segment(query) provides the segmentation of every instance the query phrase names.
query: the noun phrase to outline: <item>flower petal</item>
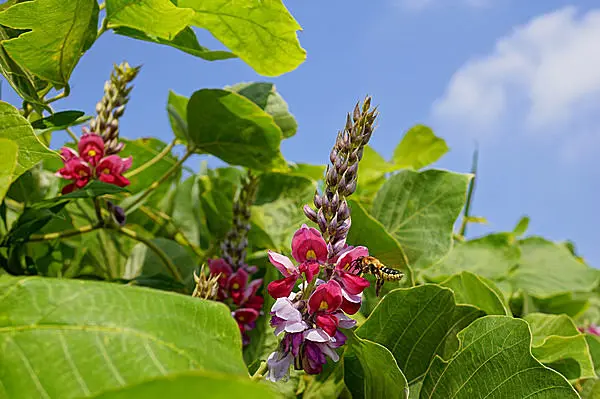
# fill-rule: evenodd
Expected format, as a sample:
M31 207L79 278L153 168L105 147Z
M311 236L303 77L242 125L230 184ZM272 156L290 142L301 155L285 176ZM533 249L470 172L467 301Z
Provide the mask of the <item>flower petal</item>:
M317 328L315 329L311 329L307 331L305 331L303 336L307 340L315 342L326 342L330 341L331 337L323 330L321 328Z
M285 256L275 252L269 250L268 255L270 262L285 276L283 277L288 277L292 275L299 275L299 271L297 267L292 263L290 259Z
M326 262L328 254L327 245L320 232L314 228L310 228L304 223L301 228L296 231L292 240L292 255L296 261L302 263L311 260L321 262Z
M340 255L335 267L336 269L347 270L353 261L360 257L369 255L368 249L363 246L356 246L358 247L353 247L347 250Z
M288 297L291 293L298 278L297 274L278 280L272 281L267 287L268 292L273 298L277 298Z
M354 295L360 294L366 288L370 286L369 281L362 277L352 274L341 269L337 269L336 271L341 281L342 286L349 294Z
M293 361L293 357L291 353L284 354L279 352L273 352L267 359L268 370L268 374L265 378L270 381L275 382L288 377L289 370L291 365Z
M338 309L342 303L342 289L338 282L334 280L330 280L324 284L319 285L311 295L308 302L308 309L310 313L314 313L320 311L328 313L332 313Z
M299 310L295 308L290 300L286 297L281 297L276 300L274 305L272 306L271 311L273 313L277 316L287 321L302 321L302 316Z
M334 336L336 332L338 325L338 319L334 316L330 314L318 314L315 318L315 323L320 327L330 336Z

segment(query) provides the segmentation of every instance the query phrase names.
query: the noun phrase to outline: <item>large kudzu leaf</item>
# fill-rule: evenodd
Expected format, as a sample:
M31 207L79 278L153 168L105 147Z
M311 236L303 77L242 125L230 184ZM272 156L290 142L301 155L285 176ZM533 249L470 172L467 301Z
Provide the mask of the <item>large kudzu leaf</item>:
M109 28L126 27L135 29L141 31L150 36L168 40L172 39L181 31L188 26L194 14L193 10L176 7L170 0L106 0L107 25Z
M2 276L0 282L0 347L4 348L0 368L0 383L8 397L52 397L69 398L95 395L109 389L135 384L167 374L196 369L244 376L247 372L241 354L241 342L239 330L227 307L220 303L138 287L130 287L107 283L41 278L28 278L20 279Z
M128 279L146 279L158 275L168 276L176 281L179 281L175 271L171 270L159 256L150 248L142 243L138 243L133 249L127 261L123 278ZM171 261L177 269L177 273L183 278L182 282L190 293L194 289L193 271L197 268L198 263L189 250L173 241L158 236L150 241L163 252Z
M192 393L198 393L202 396L209 393L211 399L228 399L238 397L242 397L246 399L274 399L278 396L265 385L247 379L224 374L201 372L185 372L155 378L131 385L104 392L93 397L99 399L119 399L142 398L148 399L183 398L188 396Z
M482 316L483 312L471 306L461 305L456 306L453 293L450 289L434 285L423 285L407 289L396 289L387 294L373 311L369 317L356 331L357 335L365 339L381 344L390 350L407 379L412 384L422 377L427 370L431 361L436 354L447 358L457 347L456 333L466 326L476 318Z
M259 2L252 0L240 0L233 2L226 0L177 0L176 4L182 8L190 8L196 11L191 21L193 25L206 29L217 39L248 64L259 74L267 76L277 76L293 70L305 60L306 53L299 44L296 31L301 30L300 26L290 14L281 0L274 0Z
M395 149L392 160L399 168L409 168L420 169L433 163L448 151L448 147L443 139L436 136L429 127L421 125L416 125L407 132L402 140Z
M233 91L251 100L266 112L272 116L275 122L282 131L283 138L288 138L294 135L297 130L297 123L293 115L289 112L288 105L279 93L277 92L273 83L263 82L254 82L250 83L241 83L228 87L224 89Z
M0 138L0 204L3 200L13 179L13 173L16 167L17 163L18 145L13 141L8 139Z
M499 280L506 279L511 269L515 267L519 261L520 251L512 235L505 233L496 233L462 243L460 242L455 242L452 251L439 263L423 271L424 276L431 281L440 282L461 271L468 271L481 276L494 280Z
M80 125L91 119L91 116L85 116L85 112L72 110L70 111L63 111L57 112L47 117L35 121L31 123L32 126L35 130L36 135L44 134L55 131L64 130L68 127Z
M17 163L12 176L13 181L26 171L42 160L53 158L58 158L57 154L53 152L43 145L35 135L31 126L27 120L21 116L18 110L10 104L0 101L0 139L9 139L15 142L18 147ZM29 3L20 3L24 5Z
M451 248L452 242L452 231L454 223L465 203L467 186L471 175L454 173L440 170L429 170L422 172L406 170L391 177L378 192L373 203L372 212L373 216L381 222L388 232L398 240L405 252L411 265L415 267L425 267L433 264L445 256Z
M194 93L190 99L187 108L187 119L190 139L199 151L214 155L231 164L244 166L258 170L285 169L286 163L279 150L282 135L281 131L271 116L251 101L240 95L227 90L211 89L203 89Z
M475 397L492 399L521 398L578 398L577 393L563 376L539 363L530 353L531 335L527 324L524 320L503 316L486 316L474 322L457 335L461 343L460 348L451 359L447 362L438 357L434 360L425 377L421 391L421 398L435 399L460 398L470 399Z
M67 86L71 73L82 54L95 39L98 20L98 3L94 0L74 0L66 2L58 0L35 0L17 4L0 13L0 24L16 29L31 30L17 37L4 41L3 46L12 59L36 76L49 81L58 86Z
M187 105L189 100L186 96L179 95L170 90L167 102L167 109L169 116L169 121L172 129L176 137L183 142L187 144L188 138L187 113Z
M343 357L344 381L353 398L357 399L364 398L408 398L408 383L390 351L384 347L374 342L356 337L353 332L349 331L348 336L347 348Z
M455 275L439 285L452 289L457 303L472 305L480 309L489 315L512 315L500 290L496 287L494 283L470 272L465 271Z
M510 275L509 281L515 291L522 290L535 297L546 298L558 294L573 291L590 291L596 287L600 278L600 272L577 260L566 247L554 243L539 237L530 237L519 242L521 255L518 266Z
M386 174L400 169L395 165L387 161L376 151L368 145L364 147L363 156L360 162L360 173L358 173L358 182L356 194L364 204L369 204L372 202L373 198L376 193L384 183L386 179Z
M537 360L554 369L570 380L589 378L595 378L596 376L592 359L585 335L579 332L572 319L565 315L552 315L537 313L531 313L523 318L528 322L532 333L532 353Z
M208 61L213 61L233 58L237 57L230 52L222 50L211 50L199 44L196 34L190 27L186 27L169 40L155 36L150 36L142 31L126 27L114 28L115 33L136 39L158 44L171 46L180 50Z

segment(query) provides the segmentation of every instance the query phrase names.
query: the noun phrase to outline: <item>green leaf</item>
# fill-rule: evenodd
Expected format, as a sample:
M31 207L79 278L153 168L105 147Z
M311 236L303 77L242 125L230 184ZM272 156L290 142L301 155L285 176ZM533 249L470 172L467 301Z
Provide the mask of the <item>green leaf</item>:
M273 0L258 3L253 0L241 0L234 2L226 0L177 0L177 6L184 8L192 8L195 12L192 21L193 25L206 29L218 40L249 65L259 74L267 76L277 76L293 70L305 60L306 53L299 44L296 32L302 28L290 14L281 0Z
M17 164L18 145L13 141L8 139L0 138L0 203L2 203L10 185L13 179L13 173Z
M594 366L596 374L600 376L600 337L594 334L586 333L585 336L592 359Z
M187 107L188 125L190 140L197 146L198 150L214 155L231 164L245 166L256 170L285 169L286 163L279 150L282 134L272 117L251 101L240 95L229 91L216 89L204 89L195 92L190 99Z
M323 366L323 371L308 382L306 388L302 394L302 399L336 399L351 398L350 394L343 396L344 391L348 392L344 380L344 376L345 372L344 367L344 361L341 360L336 363L330 361ZM294 399L296 396L293 392Z
M520 253L519 247L515 243L514 237L510 234L504 233L498 233L489 235L476 239L467 241L463 243L459 242L455 242L452 250L447 257L437 264L423 271L424 276L431 281L440 282L463 270L494 280L501 280L507 277L511 269L515 267L519 261Z
M481 277L466 271L464 271L453 276L439 285L452 289L457 303L471 305L480 309L489 315L512 315L510 310L506 304L503 296L500 290L496 287L494 283Z
M289 111L287 104L281 95L277 92L273 83L263 82L252 82L248 83L241 83L231 86L225 87L226 90L230 90L239 94L251 100L267 113L272 116L275 122L281 130L283 138L287 138L292 137L296 133L298 125L294 117Z
M90 44L91 36L95 39L98 20L98 3L94 0L75 0L66 2L58 0L35 0L17 4L0 13L0 24L16 29L31 30L17 37L4 41L3 46L12 59L38 77L49 81L58 86L66 86L73 70L82 54Z
M57 112L47 117L35 121L31 123L32 127L35 129L35 133L39 135L55 131L65 130L67 127L76 126L84 123L91 119L91 116L85 116L85 112L72 110L70 111L63 111Z
M527 323L522 320L504 316L486 316L474 322L458 334L461 346L452 359L447 362L438 357L433 362L425 377L421 391L421 398L436 399L461 398L470 399L475 396L489 399L520 398L578 398L577 393L563 376L539 363L531 354L529 348L531 337Z
M359 338L349 331L347 335L348 339L348 347L343 355L344 381L354 399L367 398L408 398L408 384L403 374L391 353L383 346L371 341Z
M136 39L158 44L170 46L190 54L208 61L212 61L236 58L231 52L222 50L211 50L199 44L197 37L193 30L189 27L185 28L178 33L170 40L154 36L150 36L142 31L126 27L119 27L114 29L115 33Z
M448 147L445 141L441 138L437 137L429 127L421 125L416 125L409 130L396 148L394 152L392 160L398 167L420 169L435 162L448 151Z
M107 28L127 27L135 29L143 32L150 37L157 37L161 39L171 40L181 31L188 26L194 14L192 10L175 6L170 0L106 0Z
M0 138L13 140L17 145L19 150L17 158L17 164L13 173L13 181L15 181L19 176L39 162L45 159L58 158L57 154L53 152L43 145L35 135L31 126L27 120L21 116L18 110L10 104L0 101ZM18 4L30 4L31 2Z
M357 194L363 203L372 203L372 198L384 183L386 179L385 174L401 169L399 167L387 161L371 147L367 145L364 147L363 156L360 162L360 169L358 175L358 182L356 194Z
M390 350L410 384L414 383L424 375L428 368L431 361L436 354L444 356L450 355L457 345L451 341L456 339L455 334L476 318L482 316L483 312L473 307L464 305L455 305L453 292L449 289L434 285L422 285L407 289L396 289L387 294L373 311L369 317L356 331L357 335L365 339L381 344Z
M65 201L57 204L48 204L51 205L47 207L29 208L25 208L24 212L19 217L11 227L11 229L4 239L2 244L8 246L13 245L17 243L26 241L29 236L38 232L53 219L59 216L59 212L63 209L66 204Z
M177 138L187 144L188 138L187 113L187 107L189 99L185 96L179 95L170 90L167 103L167 109L172 130Z
M19 279L3 276L0 279L0 314L7 316L0 319L0 346L5 348L0 366L0 381L8 397L72 397L91 396L107 390L140 383L167 374L190 370L210 371L245 376L247 372L241 356L241 342L239 330L227 307L220 303L150 289L99 282L64 280L48 278L29 278Z
M117 186L113 184L106 183L98 180L94 180L86 185L81 189L76 190L70 193L62 195L53 199L47 200L47 202L55 202L63 200L67 200L85 198L93 198L109 194L116 194L125 192L129 192L126 188Z
M570 380L596 377L594 366L585 336L578 331L572 319L565 315L552 315L537 313L531 313L524 317L530 327L532 335L532 354L538 360L545 365L554 369Z
M158 275L163 275L173 277L172 273L158 255L144 244L139 242L133 249L127 261L123 278L128 279L146 279ZM177 268L184 281L186 288L191 292L194 286L193 272L197 267L198 262L187 249L173 241L160 237L151 240L157 247L165 253Z
M567 248L539 237L532 237L520 241L521 256L518 267L510 274L509 281L515 291L519 289L539 298L547 298L557 294L573 291L591 291L597 286L600 278L600 271L578 261Z
M589 379L584 382L582 386L582 390L580 392L580 397L583 399L596 399L600 398L600 379Z
M416 268L429 266L438 261L448 253L452 244L452 232L453 226L465 202L467 185L471 175L448 172L440 170L429 170L422 172L405 170L387 180L376 196L373 204L372 211L373 216L381 222L388 232L398 240L407 255L410 265Z
M530 218L526 216L523 216L519 221L515 227L513 231L513 234L518 237L518 236L522 236L527 230L528 226L529 226Z
M263 399L277 398L274 392L264 385L245 378L234 377L230 375L204 372L186 372L159 377L131 385L104 392L93 397L97 399L119 399L142 398L148 399L179 398L187 397L192 393L210 393L210 399L228 399L236 397L242 397L246 399Z

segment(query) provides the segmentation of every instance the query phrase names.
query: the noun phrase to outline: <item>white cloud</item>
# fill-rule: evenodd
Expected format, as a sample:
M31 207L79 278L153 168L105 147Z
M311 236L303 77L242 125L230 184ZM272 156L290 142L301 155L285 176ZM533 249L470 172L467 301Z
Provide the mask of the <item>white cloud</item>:
M498 40L493 51L487 56L471 60L461 67L452 77L443 96L434 103L432 112L435 119L458 125L477 135L487 131L492 132L506 127L507 121L530 132L552 132L567 127L589 131L591 126L600 124L600 10L593 10L581 15L572 6L535 18L525 25L518 27L510 34ZM586 138L590 138L590 133L585 133Z

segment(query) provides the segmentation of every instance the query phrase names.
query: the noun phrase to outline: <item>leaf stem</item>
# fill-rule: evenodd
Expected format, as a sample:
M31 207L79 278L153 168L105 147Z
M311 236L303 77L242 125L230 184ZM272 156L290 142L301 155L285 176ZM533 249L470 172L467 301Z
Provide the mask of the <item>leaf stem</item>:
M133 202L126 207L125 211L133 208L144 200L157 188L182 166L181 165L193 154L195 148L190 146L182 158L176 163L166 172L159 179L155 181L148 187L144 190L140 196L136 198Z
M65 130L73 140L77 143L79 142L79 139L75 133L68 127L66 127Z
M177 140L175 139L165 147L161 152L151 159L137 168L131 171L127 172L124 176L130 178L140 173L146 169L152 166L161 160L170 153L171 150L174 146Z
M105 17L102 22L101 26L98 31L97 34L97 38L98 38L107 30L108 26L108 21L106 17Z
M66 97L70 94L70 88L68 84L64 87L63 91L56 95L56 96L46 100L44 100L45 104L47 105Z
M44 234L34 234L29 237L27 241L30 242L36 242L47 241L57 239L65 238L87 233L101 228L103 227L103 223L99 223L92 225L88 225L84 226L74 229L66 230L61 232L57 232Z
M119 228L113 228L118 232L133 239L142 243L152 250L161 260L169 270L175 279L181 283L184 283L183 279L179 271L173 262L169 258L166 253L153 242L139 235L134 231L124 227Z
M469 185L464 212L460 230L459 231L459 236L465 237L472 203L474 190L477 176L478 162L478 153L479 153L477 145L473 154L471 173L473 174L473 177L469 184Z
M259 367L256 371L250 378L253 380L258 380L264 377L264 374L267 370L267 363L263 361L262 361Z

